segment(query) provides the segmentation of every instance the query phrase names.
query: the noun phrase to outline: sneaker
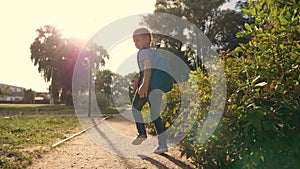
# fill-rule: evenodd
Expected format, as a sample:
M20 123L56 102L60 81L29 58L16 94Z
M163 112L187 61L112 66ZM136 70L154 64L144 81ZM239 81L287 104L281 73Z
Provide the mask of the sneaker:
M147 137L146 135L138 135L134 141L131 143L134 145L139 145L148 138Z
M156 154L161 154L167 152L168 150L168 148L162 148L158 147L152 152Z

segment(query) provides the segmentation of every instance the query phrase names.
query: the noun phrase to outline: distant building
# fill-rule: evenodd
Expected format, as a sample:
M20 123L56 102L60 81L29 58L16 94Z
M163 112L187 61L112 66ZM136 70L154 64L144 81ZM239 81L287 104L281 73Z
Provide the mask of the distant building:
M37 104L46 104L50 103L50 93L48 92L49 93L45 92L36 92L35 101L33 101Z
M0 83L0 102L5 103L24 103L24 91L27 88L15 86L11 85L3 84ZM47 103L49 102L50 94L45 92L36 92L36 97L35 95L34 103Z
M22 101L24 97L24 93L23 92L25 89L26 88L15 86L3 84L0 83L0 101Z

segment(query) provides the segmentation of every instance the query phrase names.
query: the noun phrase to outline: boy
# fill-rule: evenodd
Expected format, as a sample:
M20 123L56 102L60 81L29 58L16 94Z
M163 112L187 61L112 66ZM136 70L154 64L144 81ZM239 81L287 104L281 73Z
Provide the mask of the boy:
M139 49L138 56L137 55L138 64L140 71L140 75L137 81L138 83L134 88L135 95L133 101L132 108L133 116L135 120L137 129L138 131L138 135L136 139L131 144L138 145L147 139L147 136L144 123L144 120L142 116L141 111L144 105L149 101L150 109L150 115L151 119L154 124L158 138L158 147L154 151L154 153L159 154L163 153L168 151L167 142L166 144L165 127L160 116L160 109L162 98L163 91L157 90L149 90L149 83L151 79L152 67L152 61L154 56L152 54L152 50L154 50L150 48L151 39L151 35L148 29L144 28L140 28L135 30L133 34L133 40L137 49Z

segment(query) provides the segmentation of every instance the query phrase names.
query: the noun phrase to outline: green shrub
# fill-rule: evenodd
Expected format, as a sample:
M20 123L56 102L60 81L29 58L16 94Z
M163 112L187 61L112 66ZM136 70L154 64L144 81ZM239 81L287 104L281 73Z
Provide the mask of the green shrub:
M246 30L236 35L240 37L251 37L250 43L242 44L233 51L226 52L219 54L224 64L227 81L227 103L221 120L213 135L205 142L201 144L197 141L209 109L208 104L211 98L211 89L210 84L215 82L199 70L191 73L190 82L195 82L183 92L192 92L188 88L199 88L200 99L190 98L186 100L180 100L180 92L176 88L171 92L167 94L167 106L164 112L163 117L168 127L173 124L179 113L180 107L184 104L189 105L183 111L193 111L198 110L198 118L193 129L182 142L182 152L192 159L197 168L234 168L241 169L264 168L297 168L300 164L300 122L300 75L300 50L299 1L291 0L286 1L280 0L263 0L259 1L249 1L249 7L244 9L245 13L256 17L255 23L251 25L245 24Z
M111 98L110 98L102 92L97 92L96 95L96 99L100 110L102 110L106 109L110 106L112 101L111 102Z

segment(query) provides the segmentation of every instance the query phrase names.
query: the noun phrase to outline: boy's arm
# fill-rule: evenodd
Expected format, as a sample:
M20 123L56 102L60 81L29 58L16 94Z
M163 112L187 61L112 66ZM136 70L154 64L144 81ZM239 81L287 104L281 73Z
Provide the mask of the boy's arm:
M133 80L133 86L132 93L135 93L138 87L138 79L136 76Z
M140 87L139 86L139 90L138 93L141 98L147 97L148 95L149 84L151 76L152 71L151 70L151 61L148 59L147 59L143 61L144 69L144 74L142 83Z

